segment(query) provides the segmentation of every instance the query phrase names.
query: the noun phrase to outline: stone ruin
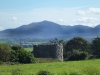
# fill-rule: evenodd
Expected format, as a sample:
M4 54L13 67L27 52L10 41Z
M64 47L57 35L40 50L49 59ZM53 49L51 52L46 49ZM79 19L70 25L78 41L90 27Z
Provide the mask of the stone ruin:
M57 59L61 61L63 61L63 45L61 44L43 44L39 45L33 45L34 50L33 51L34 57L39 58L53 58Z

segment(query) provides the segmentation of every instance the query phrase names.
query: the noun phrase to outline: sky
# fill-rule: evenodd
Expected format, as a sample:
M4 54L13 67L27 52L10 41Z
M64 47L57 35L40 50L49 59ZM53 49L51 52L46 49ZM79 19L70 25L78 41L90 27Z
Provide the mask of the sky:
M27 25L33 22L38 22L43 21L45 20L50 21L63 25L72 25L70 26L79 25L83 25L92 27L96 27L95 26L100 24L100 0L0 0L0 30L2 30L12 28L16 28L23 25Z

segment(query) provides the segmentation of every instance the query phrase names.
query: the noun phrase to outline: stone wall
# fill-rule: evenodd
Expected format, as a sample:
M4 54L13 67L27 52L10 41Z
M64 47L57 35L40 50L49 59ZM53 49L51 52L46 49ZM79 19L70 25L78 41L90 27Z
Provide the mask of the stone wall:
M45 45L33 45L34 48L33 53L35 57L40 58L56 58L61 61L63 61L63 45L61 44L47 44Z

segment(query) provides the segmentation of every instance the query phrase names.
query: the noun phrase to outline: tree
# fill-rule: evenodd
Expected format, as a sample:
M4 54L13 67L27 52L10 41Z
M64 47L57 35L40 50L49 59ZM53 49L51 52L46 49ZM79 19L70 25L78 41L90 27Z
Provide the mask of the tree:
M100 56L100 37L96 37L98 38L94 38L92 41L91 47L92 51L93 56L94 55L96 55Z
M1 61L5 62L10 61L11 48L9 45L5 44L0 44L0 61Z
M75 37L73 38L66 43L65 48L65 49L67 53L67 55L72 55L73 53L78 51L79 52L86 52L84 51L89 52L90 48L90 46L89 42L84 39L80 37Z
M52 44L60 44L60 43L64 44L65 43L64 40L60 40L56 38L53 40L48 41Z

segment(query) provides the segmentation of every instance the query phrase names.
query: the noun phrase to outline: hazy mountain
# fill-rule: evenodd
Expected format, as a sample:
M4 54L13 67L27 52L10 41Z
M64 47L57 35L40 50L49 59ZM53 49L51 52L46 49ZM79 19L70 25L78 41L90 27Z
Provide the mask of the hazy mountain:
M91 27L81 25L69 26L56 24L56 23L48 21L41 21L43 22L38 22L32 23L28 25L24 25L20 27L13 29L9 29L1 31L0 32L0 37L3 38L52 38L67 37L74 36L72 37L77 36L99 36L100 34L100 25L97 26L93 28Z

